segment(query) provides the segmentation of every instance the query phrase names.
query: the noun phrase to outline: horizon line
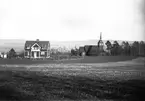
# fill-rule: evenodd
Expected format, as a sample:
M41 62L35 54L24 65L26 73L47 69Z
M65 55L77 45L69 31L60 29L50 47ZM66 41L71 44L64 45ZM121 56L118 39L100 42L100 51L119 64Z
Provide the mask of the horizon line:
M74 42L77 41L75 42L82 41L88 41L97 40L101 40L99 39L85 39L83 40L48 40L51 42ZM112 41L134 41L132 42L136 41L140 41L138 42L142 41L145 42L145 40L126 40L112 39L101 39L107 41L107 40ZM8 39L4 38L0 38L0 40L24 40L24 41L28 40L29 42L29 40L33 41L33 39L24 39L18 38L14 39L6 38ZM39 39L41 41L42 40L42 41L46 41L46 39ZM34 40L38 39L39 38L37 38Z

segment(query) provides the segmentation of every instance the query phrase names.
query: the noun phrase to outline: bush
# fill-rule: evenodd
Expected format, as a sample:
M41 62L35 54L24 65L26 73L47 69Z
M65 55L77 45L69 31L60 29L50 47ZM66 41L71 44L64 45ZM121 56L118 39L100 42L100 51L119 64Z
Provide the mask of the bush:
M8 56L10 58L16 58L17 55L16 54L15 50L13 48L9 51Z

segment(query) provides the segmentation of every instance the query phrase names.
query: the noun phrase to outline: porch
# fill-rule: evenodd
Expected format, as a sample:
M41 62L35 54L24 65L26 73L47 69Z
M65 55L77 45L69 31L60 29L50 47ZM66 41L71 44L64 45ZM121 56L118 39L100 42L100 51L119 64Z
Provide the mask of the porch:
M43 58L49 58L50 57L47 51L26 51L25 54L25 58L30 58L34 59Z

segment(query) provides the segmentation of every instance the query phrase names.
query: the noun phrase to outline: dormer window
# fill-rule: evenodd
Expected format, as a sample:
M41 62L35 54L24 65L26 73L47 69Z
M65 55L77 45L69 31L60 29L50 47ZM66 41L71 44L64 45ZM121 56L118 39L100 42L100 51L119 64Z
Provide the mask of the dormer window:
M45 49L46 47L47 46L43 44L42 47L42 49Z
M30 45L28 45L27 44L26 49L30 49Z
M33 46L34 50L38 50L39 48L40 47L36 44Z
M44 46L42 43L42 48L43 50Z

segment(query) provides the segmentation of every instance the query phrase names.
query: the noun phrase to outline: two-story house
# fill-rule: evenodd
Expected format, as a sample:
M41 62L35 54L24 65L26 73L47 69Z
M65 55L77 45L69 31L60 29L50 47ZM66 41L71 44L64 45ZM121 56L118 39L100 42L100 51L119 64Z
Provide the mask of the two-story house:
M48 41L39 41L39 39L35 40L37 41L26 41L24 48L25 53L24 51L24 57L27 58L49 58L50 56L50 42Z

